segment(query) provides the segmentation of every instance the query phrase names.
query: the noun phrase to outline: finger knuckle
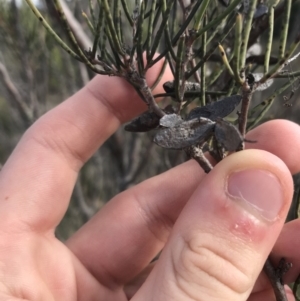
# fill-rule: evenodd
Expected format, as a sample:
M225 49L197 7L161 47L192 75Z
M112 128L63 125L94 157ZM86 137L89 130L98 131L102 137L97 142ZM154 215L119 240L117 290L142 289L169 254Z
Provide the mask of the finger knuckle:
M219 295L221 289L225 294L236 295L243 295L250 291L253 285L252 277L248 275L237 261L238 260L237 256L231 254L230 250L224 248L220 242L216 240L213 234L200 235L195 235L184 240L183 247L175 259L174 263L176 279L177 284L182 290L191 292L191 286L193 286L197 292L197 294L201 291L210 294L215 291Z

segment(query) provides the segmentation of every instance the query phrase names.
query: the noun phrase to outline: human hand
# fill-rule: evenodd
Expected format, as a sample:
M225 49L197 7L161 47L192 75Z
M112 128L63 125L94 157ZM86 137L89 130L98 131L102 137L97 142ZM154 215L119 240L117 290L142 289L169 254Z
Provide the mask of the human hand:
M0 180L0 300L85 300L142 300L200 300L204 299L245 300L252 291L251 299L262 300L271 295L272 290L263 276L255 283L264 263L282 228L292 195L292 182L290 174L300 171L300 162L296 155L300 146L300 133L298 125L285 121L275 121L264 124L250 133L248 138L259 142L249 145L261 150L248 150L234 154L219 163L210 174L205 175L196 162L191 160L167 172L146 181L116 196L65 244L55 238L54 231L66 211L79 169L95 151L121 124L141 112L145 107L129 85L120 79L98 76L82 90L38 120L26 133L1 171ZM296 259L296 252L284 244L286 236L292 240L299 225L295 222L292 230L286 226L285 237L279 239L275 249L277 255ZM153 270L149 262L162 248L164 249ZM148 74L148 81L153 82L160 69L159 65ZM261 211L250 205L251 199ZM232 199L228 193L240 196ZM297 273L290 273L291 281ZM300 268L295 261L298 273ZM286 142L281 143L282 136Z

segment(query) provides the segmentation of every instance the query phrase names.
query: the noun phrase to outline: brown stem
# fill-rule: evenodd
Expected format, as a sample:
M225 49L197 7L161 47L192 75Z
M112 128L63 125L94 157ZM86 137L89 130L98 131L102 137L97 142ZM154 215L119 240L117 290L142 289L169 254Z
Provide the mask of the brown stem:
M132 85L133 85L136 90L144 102L148 105L150 113L151 112L155 112L159 117L162 117L167 114L157 105L153 96L151 89L148 85L146 79L141 75L139 73L136 68L136 62L132 62L128 59L125 58L124 62L126 67L127 67L123 74L123 77Z
M203 152L201 147L194 146L188 147L190 148L185 149L186 153L192 158L196 160L203 169L205 173L209 173L213 168L209 161L208 160L205 156Z
M287 263L284 259L281 259L277 268L276 267L275 269L270 260L270 258L268 258L264 266L264 271L268 277L270 281L274 291L276 299L276 301L288 301L284 287L284 283L283 282L282 277L291 267L291 263Z
M252 97L252 92L246 80L242 87L242 100L241 111L239 115L238 122L239 126L239 130L244 139L245 138L247 122L248 113L251 99ZM242 150L244 147L243 145Z
M142 78L143 84L139 89L144 98L145 102L148 104L150 111L151 111L155 112L158 116L162 117L167 114L157 105L153 96L150 88L147 84L146 80Z

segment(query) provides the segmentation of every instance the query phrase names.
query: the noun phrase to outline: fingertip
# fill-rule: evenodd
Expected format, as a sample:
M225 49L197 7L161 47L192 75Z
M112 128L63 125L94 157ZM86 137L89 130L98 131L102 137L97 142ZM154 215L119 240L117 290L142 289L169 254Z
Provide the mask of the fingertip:
M279 221L281 226L283 225L291 202L293 191L293 181L289 170L282 160L276 156L265 151L253 149L235 153L229 156L216 165L212 171L202 180L187 206L195 206L191 212L197 212L196 207L201 205L201 212L194 213L203 216L204 219L209 218L209 211L212 219L218 215L220 219L225 220L225 213L228 213L228 221L233 227L236 222L231 214L230 208L234 204L266 223L270 222ZM214 199L215 203L204 200ZM241 229L246 225L243 225L239 227ZM204 201L199 204L200 199ZM229 201L230 198L233 202Z
M261 149L269 152L274 154L278 157L282 159L288 167L291 173L294 174L298 173L300 170L300 157L297 155L299 151L300 147L300 129L299 125L293 122L286 120L272 120L263 124L247 133L247 139L256 141L256 143L246 143L246 147L249 148Z
M290 205L293 193L293 180L289 170L285 163L279 158L271 153L261 150L252 149L238 152L227 158L217 165L213 171L216 175L216 177L223 174L223 178L226 178L227 192L235 198L246 200L246 209L248 209L248 203L251 203L258 210L257 214L267 220L274 221L278 218L284 223Z

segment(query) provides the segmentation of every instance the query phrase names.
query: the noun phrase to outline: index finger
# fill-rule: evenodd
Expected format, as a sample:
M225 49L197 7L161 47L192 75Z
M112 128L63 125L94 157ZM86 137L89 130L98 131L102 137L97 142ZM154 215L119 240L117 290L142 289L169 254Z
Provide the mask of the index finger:
M6 202L0 202L0 227L12 221L20 225L41 231L53 230L57 225L65 213L76 179L78 171L82 165L111 134L119 127L120 123L130 119L141 111L146 109L146 106L131 86L123 79L115 77L101 76L96 76L89 84L67 100L40 118L25 134L3 168L0 175L0 198ZM155 80L161 69L162 63L160 62L147 73L147 80L150 86ZM161 79L161 83L167 80L169 74L168 70ZM160 84L156 89L155 93L162 91L162 87Z

